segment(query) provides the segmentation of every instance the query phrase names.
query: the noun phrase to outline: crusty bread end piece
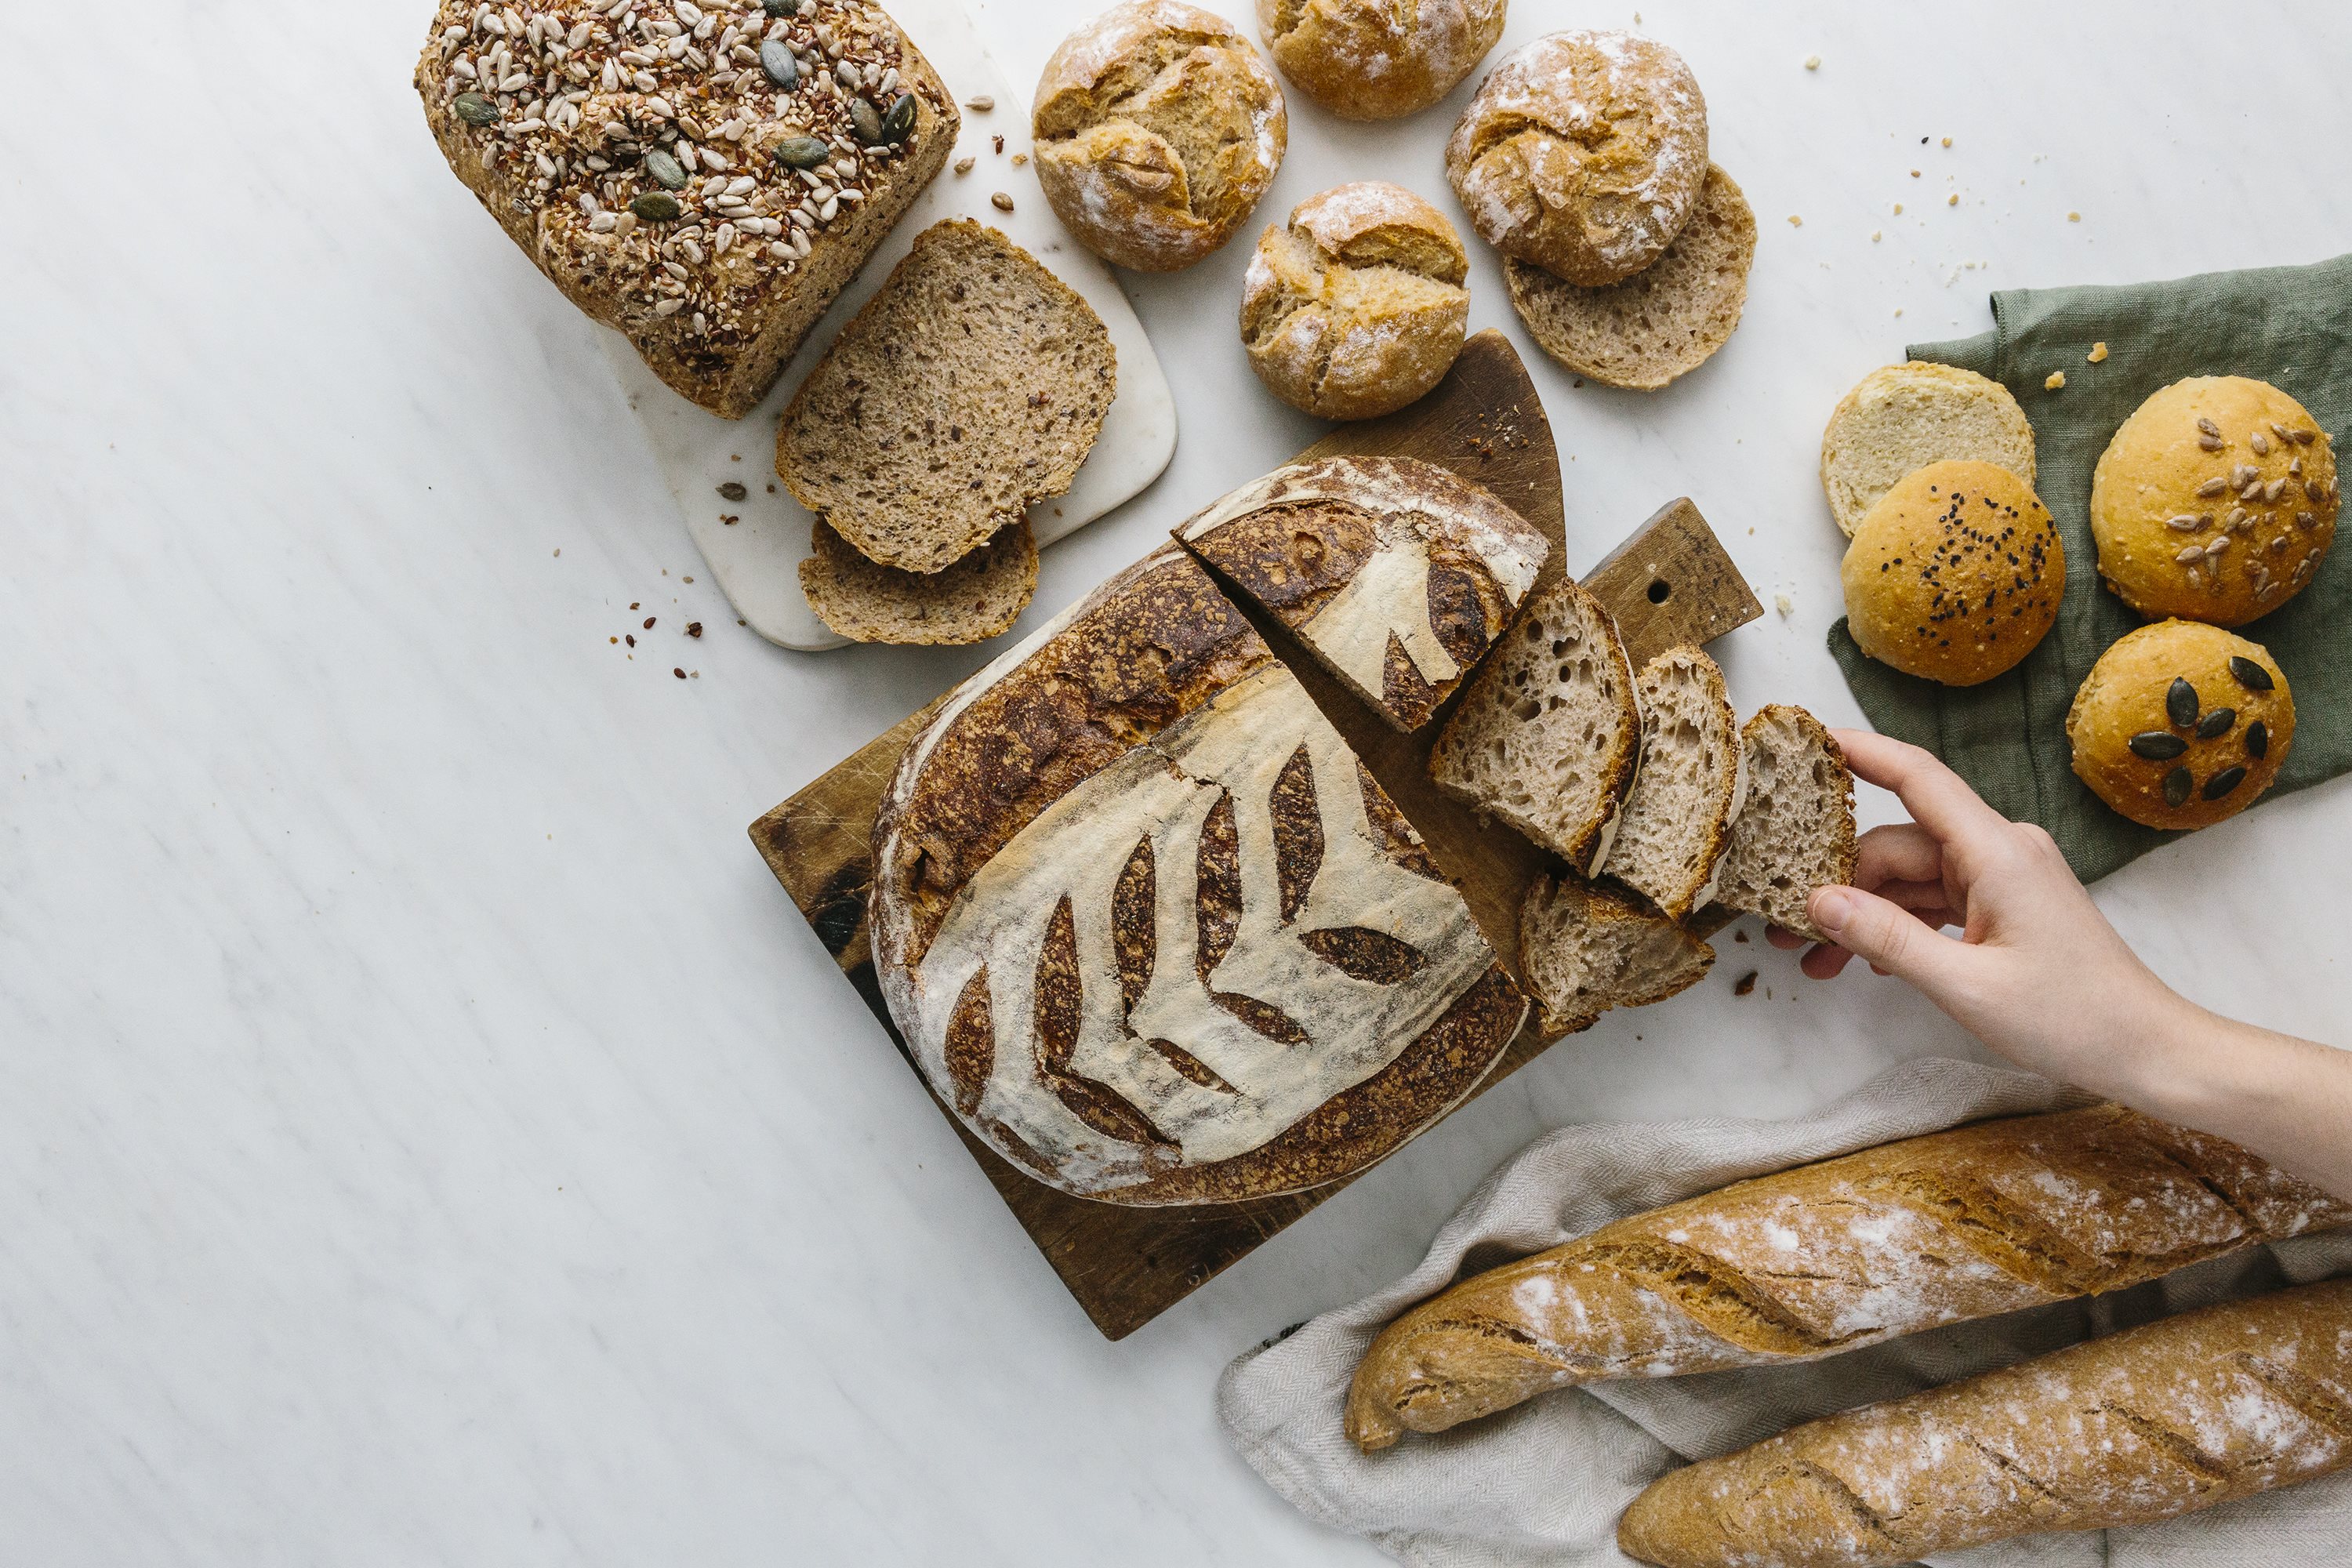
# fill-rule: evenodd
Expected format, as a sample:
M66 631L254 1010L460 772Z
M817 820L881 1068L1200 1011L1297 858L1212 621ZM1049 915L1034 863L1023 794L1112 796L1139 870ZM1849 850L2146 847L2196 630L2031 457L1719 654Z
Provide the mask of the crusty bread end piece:
M1431 754L1429 773L1441 789L1484 813L1498 817L1585 875L1606 860L1639 765L1640 722L1633 671L1610 615L1591 594L1566 580L1527 600L1459 701Z
M1696 647L1677 646L1652 659L1637 676L1637 697L1642 714L1642 760L1636 784L1627 801L1624 820L1602 871L1649 899L1669 921L1678 921L1713 898L1732 829L1748 787L1745 747L1720 668Z
M802 384L779 426L777 469L793 494L871 561L913 572L938 572L971 552L1041 499L1066 492L1092 448L1116 392L1116 354L1106 327L1087 302L1001 232L959 218L929 227Z
M1964 369L1930 362L1911 362L1874 370L1846 394L1832 412L1823 433L1820 468L1825 497L1839 528L1851 538L1875 504L1903 478L1937 461L1965 458L1993 463L2019 476L2031 489L2037 474L2033 430L2015 398L2002 384Z
M1856 850L1852 774L1839 745L1819 721L1801 707L1775 704L1760 710L1743 729L1749 778L1748 795L1733 830L1731 847L1720 875L1717 900L1729 908L1761 915L1772 923L1812 940L1823 939L1808 914L1809 895L1819 887L1851 883Z
M1548 1039L1589 1028L1607 1010L1661 1002L1695 984L1707 973L1716 956L1713 948L1668 919L1615 893L1567 876L1545 876L1531 885L1521 907L1519 938L1520 979L1538 1003L1538 1025Z
M799 564L800 581L812 609L834 632L859 642L917 645L961 645L985 640L1008 629L1033 597L1037 578L1038 556L1033 533L1025 520L1010 525L990 542L936 574L918 574L876 563L857 552L821 519L812 524L813 554Z

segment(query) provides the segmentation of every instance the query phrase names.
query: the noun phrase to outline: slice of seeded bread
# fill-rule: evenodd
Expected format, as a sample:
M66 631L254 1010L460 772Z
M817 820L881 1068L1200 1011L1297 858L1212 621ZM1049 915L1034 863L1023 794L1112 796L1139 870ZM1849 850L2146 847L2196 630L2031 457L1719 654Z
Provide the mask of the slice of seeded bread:
M1712 947L1671 921L1613 892L1568 877L1546 876L1531 885L1521 907L1519 942L1520 977L1538 1003L1537 1025L1549 1039L1590 1027L1606 1009L1658 1003L1695 984L1707 973L1716 956Z
M1637 675L1637 698L1642 715L1642 757L1637 782L1626 803L1624 820L1602 870L1651 900L1668 920L1678 921L1713 898L1717 876L1747 790L1745 748L1721 672L1710 658L1695 647L1680 646L1656 656Z
M1950 459L1979 459L2010 470L2032 486L2037 469L2033 432L2016 399L2003 384L1967 370L1935 363L1913 362L1873 370L1834 408L1823 434L1820 469L1824 493L1838 526L1851 538L1873 507L1904 477L1934 462Z
M1087 302L1000 232L970 220L947 220L928 229L803 382L779 425L777 470L793 495L868 559L911 572L936 573L971 553L1042 498L1066 493L1096 440L1116 391L1116 354L1106 328Z
M1581 875L1605 861L1639 765L1640 724L1633 671L1610 615L1588 592L1566 580L1528 600L1462 698L1431 754L1429 773L1439 787L1559 855Z
M1504 263L1512 304L1539 346L1570 369L1605 384L1641 390L1660 389L1707 360L1728 340L1741 318L1756 243L1754 217L1738 186L1720 169L1710 165L1696 207L1687 225L1656 262L1618 283L1598 287L1575 286L1534 265L1511 258Z
M1811 892L1821 886L1850 884L1855 866L1855 831L1852 775L1838 743L1814 717L1798 706L1770 705L1759 710L1743 728L1749 780L1748 799L1733 828L1731 847L1721 874L1717 900L1731 909L1759 914L1776 925L1814 940L1822 940L1806 910Z
M969 644L993 637L1010 627L1034 594L1039 555L1027 521L1014 522L978 549L936 574L916 574L873 563L852 548L820 518L813 526L814 554L799 563L801 584L811 607L834 632L859 642L931 645Z

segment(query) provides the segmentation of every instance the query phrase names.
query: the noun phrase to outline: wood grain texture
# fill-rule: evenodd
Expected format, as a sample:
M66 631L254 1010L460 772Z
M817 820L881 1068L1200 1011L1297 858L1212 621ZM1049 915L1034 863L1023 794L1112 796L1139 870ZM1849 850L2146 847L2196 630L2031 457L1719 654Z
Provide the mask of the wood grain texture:
M971 1154L1091 1321L1111 1340L1133 1331L1306 1214L1346 1184L1244 1203L1153 1208L1124 1207L1068 1195L1033 1180L975 1138L941 1105ZM1444 382L1420 404L1385 418L1340 427L1301 456L1401 455L1443 465L1494 491L1543 531L1554 547L1537 584L1551 583L1562 571L1564 512L1559 463L1548 421L1517 355L1503 334L1489 331L1472 339ZM835 961L905 1055L880 996L868 947L866 916L872 820L899 756L931 709L901 721L751 826L751 839ZM1505 827L1486 825L1429 784L1425 760L1444 714L1412 736L1397 733L1339 686L1277 621L1253 611L1252 619L1423 834L1505 962L1515 963L1517 901L1548 858ZM1586 581L1620 619L1636 663L1680 641L1703 642L1759 615L1761 609L1696 509L1683 500L1661 510ZM1528 1028L1513 1042L1478 1092L1531 1059L1548 1045Z

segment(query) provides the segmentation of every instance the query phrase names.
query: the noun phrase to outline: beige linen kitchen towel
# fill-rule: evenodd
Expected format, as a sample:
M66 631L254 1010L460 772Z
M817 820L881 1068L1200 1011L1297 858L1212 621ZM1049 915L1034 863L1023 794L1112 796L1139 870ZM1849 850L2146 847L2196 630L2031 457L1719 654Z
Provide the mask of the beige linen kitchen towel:
M1283 1495L1315 1521L1367 1538L1401 1562L1430 1568L1509 1568L1629 1564L1613 1543L1617 1516L1647 1483L1684 1460L1738 1449L1800 1421L1919 1390L2200 1305L2352 1271L2352 1231L2312 1237L2209 1261L2127 1291L1927 1332L1811 1363L1590 1385L1543 1395L1496 1415L1366 1457L1343 1436L1343 1399L1359 1358L1382 1323L1462 1276L1567 1241L1621 1217L1766 1173L1982 1118L2053 1110L2083 1101L2028 1073L1933 1058L1897 1067L1811 1116L1784 1121L1702 1120L1666 1124L1599 1124L1569 1128L1537 1142L1492 1175L1441 1232L1421 1267L1389 1289L1288 1331L1232 1363L1218 1385L1218 1415L1239 1452ZM2017 1540L1930 1560L1936 1568L2336 1568L2352 1562L2352 1472L2151 1527Z

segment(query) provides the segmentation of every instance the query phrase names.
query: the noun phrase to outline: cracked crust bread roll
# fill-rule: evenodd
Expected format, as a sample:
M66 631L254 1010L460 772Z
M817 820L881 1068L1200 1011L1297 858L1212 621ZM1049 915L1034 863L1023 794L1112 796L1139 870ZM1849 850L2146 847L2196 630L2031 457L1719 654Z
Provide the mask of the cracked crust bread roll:
M2222 1304L2135 1328L1921 1394L1805 1424L1743 1450L1671 1471L1640 1494L1620 1521L1618 1546L1632 1558L1665 1568L1886 1568L2029 1533L2147 1525L2332 1473L2352 1464L2352 1280L2337 1280Z
M1497 42L1505 26L1507 0L1256 0L1262 35L1281 74L1327 110L1345 120L1372 121L1402 118L1432 106L1444 98Z
M1449 181L1478 233L1505 255L1539 267L1570 283L1589 287L1617 282L1656 263L1695 213L1709 166L1706 100L1681 56L1663 44L1621 32L1567 31L1538 37L1500 63L1486 79L1453 132L1444 154Z
M2174 616L2236 627L2278 607L2308 584L2331 544L2339 510L2340 487L2330 439L2298 401L2269 384L2243 376L2185 378L2156 392L2119 426L2095 468L2090 510L2100 574L2125 602L2150 620Z
M1347 1434L1366 1451L1391 1446L1405 1430L1436 1433L1552 1389L1614 1378L1670 1375L1815 1359L1926 1329L2119 1289L2251 1245L2352 1223L2352 1207L2229 1142L2107 1104L2083 1110L1975 1123L1764 1176L1613 1223L1570 1243L1470 1278L1404 1313L1378 1335L1355 1373L1346 1407Z
M1841 569L1850 632L1864 653L1905 673L1957 688L1980 684L2015 667L2054 626L2064 590L2066 564L2063 542L2049 512L2023 479L1993 462L1947 460L1923 467L1896 482L1869 512L1849 545Z
M1354 420L1384 416L1420 399L1442 380L1464 347L1468 310L1467 256L1453 226L1436 208L1411 191L1382 181L1335 186L1297 205L1286 225L1266 229L1246 270L1239 329L1253 369L1265 386L1284 402L1318 417Z
M1189 267L1223 246L1240 230L1280 168L1286 145L1286 110L1279 84L1244 37L1223 18L1178 0L1128 0L1076 30L1054 51L1040 78L1033 109L1035 169L1047 203L1080 242L1110 262L1139 271L1169 271Z
M2066 723L2074 772L2104 802L2131 821L2159 829L2195 829L2214 825L2248 808L2272 785L2294 742L2295 714L2287 679L2266 649L2230 632L2198 622L2172 620L2137 629L2117 641L2096 661L2074 700Z

